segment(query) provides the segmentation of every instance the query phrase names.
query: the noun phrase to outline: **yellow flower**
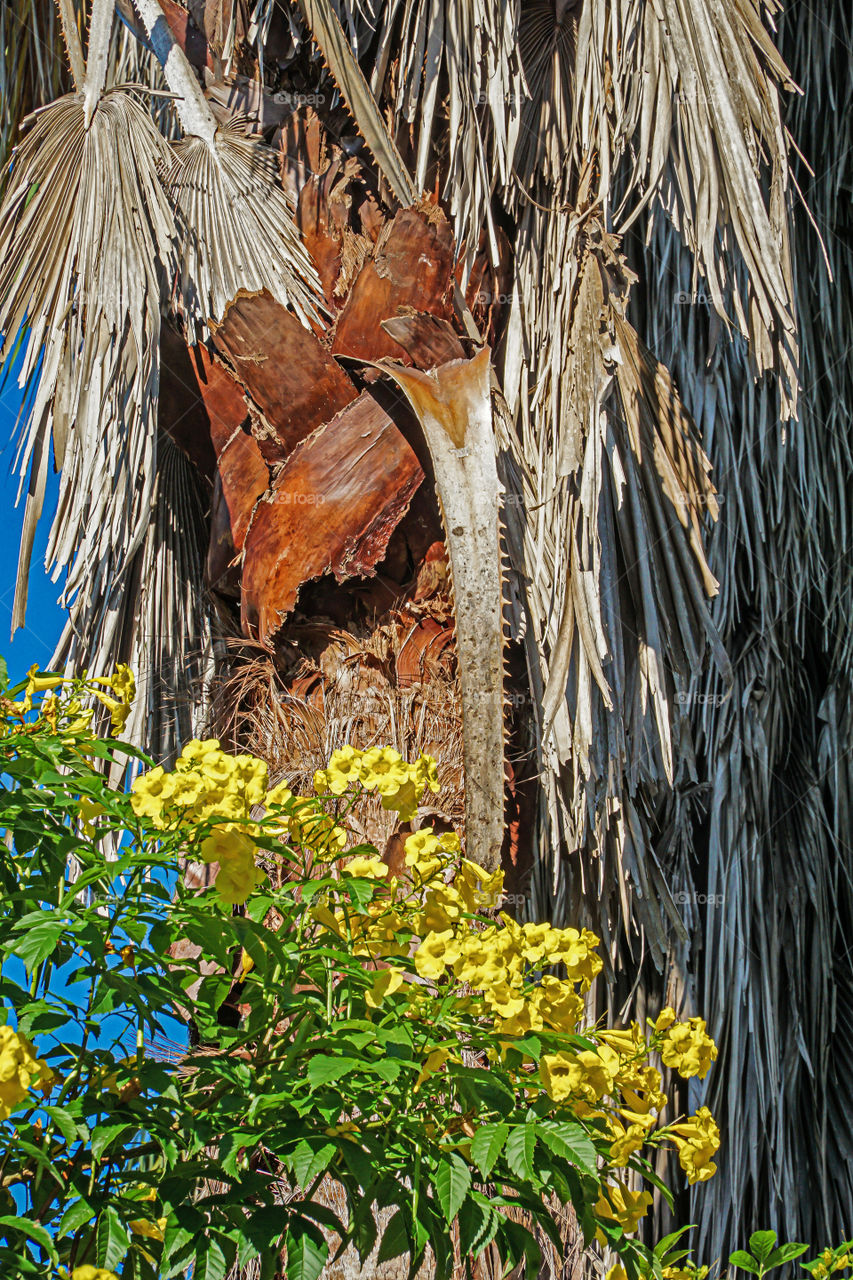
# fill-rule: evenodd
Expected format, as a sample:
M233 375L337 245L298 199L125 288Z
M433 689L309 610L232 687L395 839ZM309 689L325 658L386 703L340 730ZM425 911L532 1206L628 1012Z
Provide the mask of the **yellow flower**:
M379 1008L386 996L395 992L403 985L403 976L398 970L387 968L380 971L376 976L371 986L365 990L365 1001L370 1008Z
M454 885L462 897L468 911L473 914L484 909L495 909L502 898L504 883L504 873L501 869L489 874L476 864L466 859L462 863L454 881Z
M4 1120L28 1098L30 1089L35 1088L47 1093L55 1077L47 1063L35 1056L35 1050L28 1039L8 1026L0 1026L0 1120Z
M559 1052L552 1055L543 1055L540 1061L540 1074L546 1091L553 1100L560 1101L575 1095L593 1104L612 1091L615 1065L607 1049L603 1046L600 1054L586 1049L576 1053Z
M458 921L465 910L465 902L453 885L436 884L425 894L420 922L423 932L437 932L445 930Z
M378 788L381 796L382 807L387 810L394 810L398 812L400 821L404 822L411 821L417 812L418 796L414 782L408 779L397 788L391 789L390 785Z
M96 818L106 813L105 808L100 804L91 800L87 797L82 797L79 803L79 815L83 834L91 839L98 835L94 822Z
M59 675L40 674L38 664L33 664L27 672L28 679L25 691L23 710L28 711L32 709L33 703L32 699L34 694L56 688L64 682L64 677Z
M131 787L131 806L137 816L150 818L155 826L164 827L163 811L171 796L174 784L172 775L166 773L160 765L145 774L135 777Z
M443 860L435 855L440 848L439 841L431 827L424 827L406 838L404 846L405 852L405 862L407 866L414 869L422 882L429 880L443 867Z
M512 1019L521 1014L525 1007L525 1000L523 994L516 988L512 987L506 983L489 987L485 991L485 1000L492 1012L505 1019Z
M459 945L455 940L453 931L449 929L438 932L429 932L420 944L414 956L416 972L422 977L428 979L438 979L459 958L460 952Z
M354 877L374 879L383 879L389 875L389 867L377 856L367 856L359 855L350 859L341 869L342 873Z
M360 780L362 771L362 763L363 753L350 745L346 745L342 748L334 751L325 770L325 785L332 794L338 796L343 795L350 785Z
M168 1219L164 1216L154 1221L143 1219L137 1219L129 1221L128 1225L130 1229L134 1234L160 1241L164 1239L164 1234Z
M461 842L458 834L454 832L445 832L439 838L439 845L441 849L449 854L458 854L461 850Z
M440 790L440 784L438 778L436 760L427 754L422 754L411 767L411 778L420 793L427 787L436 795Z
M622 1264L617 1263L610 1267L606 1273L605 1280L628 1280L627 1272Z
M361 768L360 775L362 784L369 790L378 790L381 794L392 793L398 790L409 778L408 767L398 752L391 748L381 748L375 747L364 753L361 759Z
M185 745L176 764L177 769L193 767L197 764L202 766L206 760L218 757L221 753L220 743L218 739L212 738L204 740L192 740Z
M637 1229L640 1221L645 1215L653 1200L652 1194L647 1191L634 1192L621 1183L605 1184L594 1210L599 1216L608 1220L618 1222L626 1234L633 1234ZM604 1243L603 1236L600 1243Z
M720 1146L720 1131L707 1107L702 1107L684 1123L673 1125L663 1132L673 1135L673 1141L678 1149L679 1161L688 1178L688 1183L704 1182L711 1178L717 1170L712 1158Z
M545 1022L556 1030L570 1032L575 1030L583 1015L584 1005L582 997L577 994L572 983L549 975L545 975L531 997L537 1011Z
M654 1030L658 1032L667 1030L676 1020L676 1015L674 1010L671 1006L667 1006L662 1010L654 1024Z
M421 1070L415 1082L414 1089L417 1090L424 1081L441 1070L450 1057L450 1051L444 1048L440 1048L433 1051L429 1054L423 1063Z
M630 1029L624 1030L607 1030L598 1032L598 1039L609 1046L622 1057L633 1058L644 1052L646 1047L639 1024L633 1023Z
M676 1022L668 1026L664 1033L660 1050L662 1059L665 1065L674 1069L685 1079L696 1076L703 1080L719 1052L713 1040L707 1035L705 1019L694 1017L685 1022Z
M583 991L587 990L592 981L603 968L603 961L595 952L600 940L588 929L577 930L572 927L553 931L557 936L550 945L549 958L551 963L561 963L566 966L569 980L580 983Z
M87 1264L74 1268L71 1273L71 1280L119 1280L114 1272Z
M246 860L240 859L221 864L215 880L215 888L220 899L226 905L241 905L246 901L253 890L264 878L264 873L256 867L253 859Z
M200 850L201 859L206 863L218 862L223 865L237 861L253 862L256 848L252 841L238 831L219 827L201 843Z
M610 1158L616 1166L626 1166L631 1155L640 1149L645 1141L646 1135L644 1127L638 1124L630 1124L626 1129L619 1125L614 1127L615 1139L610 1148Z

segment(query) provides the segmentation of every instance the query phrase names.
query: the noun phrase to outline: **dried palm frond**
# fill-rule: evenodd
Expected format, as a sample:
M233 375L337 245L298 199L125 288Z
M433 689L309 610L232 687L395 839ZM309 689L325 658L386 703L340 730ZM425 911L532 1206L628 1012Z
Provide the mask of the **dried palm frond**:
M290 305L307 327L316 316L322 290L317 273L294 225L273 154L256 141L240 136L238 128L220 129L184 53L174 39L157 0L138 0L138 9L170 89L177 95L175 104L186 138L174 147L175 163L168 179L179 213L182 236L182 261L179 281L180 305L194 341L206 333L208 322L219 323L227 305L241 288L254 292L266 287L282 305Z
M115 90L101 97L87 128L83 95L64 96L37 114L15 155L12 174L0 213L0 324L6 357L17 334L27 333L20 381L37 380L21 461L22 474L30 472L13 626L23 623L28 566L35 526L41 512L51 439L56 463L62 471L59 500L48 549L48 562L69 569L64 595L71 608L73 625L85 635L121 590L122 578L145 533L153 487L161 293L173 267L174 222L160 178L170 153L145 112L130 95Z
M52 658L56 667L75 670L94 665L93 655L107 654L111 662L127 662L137 675L137 696L124 732L128 740L142 744L163 760L172 757L184 742L197 735L206 711L206 693L213 676L214 649L208 604L201 586L207 549L207 503L196 470L166 434L158 434L149 520L141 543L125 573L120 591L110 596L84 632L77 624L73 610Z
M851 378L845 338L853 268L848 239L850 163L842 140L837 162L800 175L818 226L804 212L795 218L792 251L806 378L800 400L801 421L783 432L773 385L753 385L745 343L721 341L704 298L695 299L690 259L662 224L652 229L646 254L647 305L639 322L657 353L671 364L714 460L722 514L710 541L708 559L723 584L713 614L733 663L734 688L727 689L713 672L694 681L687 692L700 788L684 788L676 822L657 839L661 858L677 853L684 874L695 878L685 918L694 936L677 963L696 977L687 998L707 1016L722 1051L701 1097L719 1115L726 1138L716 1178L694 1202L690 1219L699 1222L698 1245L704 1256L724 1255L755 1226L768 1225L801 1240L836 1238L853 1216L851 1093L847 1062L853 991L853 863L849 842L851 718L849 626L851 514L841 478L849 472L851 449ZM781 46L806 94L791 101L787 122L809 158L824 155L826 113L848 122L853 95L848 46L853 35L848 7L833 2L819 16L803 13L783 25ZM821 235L835 282L824 269Z
M54 0L21 0L21 4L0 6L0 195L7 181L7 166L22 120L73 86L63 55L57 9ZM73 56L73 66L76 83L81 85L84 70L80 53L78 33ZM68 14L69 0L64 0L63 13Z
M315 270L293 222L293 212L281 185L277 159L271 150L244 136L239 125L218 128L213 146L201 137L188 136L174 145L175 160L168 182L178 210L182 232L180 300L191 333L198 339L205 334L207 320L221 321L227 306L241 289L251 292L267 289L283 306L289 304L306 326L315 317L319 284Z

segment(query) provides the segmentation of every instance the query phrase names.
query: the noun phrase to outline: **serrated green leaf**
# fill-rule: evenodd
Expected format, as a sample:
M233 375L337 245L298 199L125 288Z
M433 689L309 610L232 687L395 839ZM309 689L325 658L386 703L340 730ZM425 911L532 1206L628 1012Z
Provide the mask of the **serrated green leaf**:
M102 1125L98 1126L93 1130L91 1140L91 1149L93 1157L97 1162L101 1159L106 1148L122 1134L131 1130L131 1126L119 1123L120 1124Z
M487 1178L503 1148L509 1132L509 1124L502 1123L491 1123L478 1127L471 1142L471 1155L474 1162L483 1175Z
M79 1135L77 1123L67 1110L61 1107L46 1104L43 1109L47 1115L51 1117L66 1143L70 1146L77 1141Z
M225 1254L216 1239L212 1237L207 1237L199 1242L196 1251L193 1273L193 1280L225 1280L228 1268Z
M313 1089L341 1078L362 1065L358 1059L347 1057L318 1056L311 1059L307 1071L307 1079Z
M454 1222L460 1207L471 1187L471 1173L461 1156L454 1152L439 1164L433 1176L433 1182L439 1203L448 1226Z
M538 1180L534 1170L533 1160L536 1138L536 1130L532 1124L521 1124L511 1129L506 1141L504 1151L505 1157L510 1168L516 1176L528 1182L538 1185Z
M63 1214L57 1230L57 1240L72 1235L82 1226L92 1221L96 1213L84 1199L78 1199L68 1206Z
M541 1140L554 1154L562 1157L593 1177L597 1176L597 1158L595 1148L589 1136L582 1126L571 1122L541 1121L536 1126L536 1133Z
M99 1215L96 1233L96 1250L98 1267L112 1271L124 1258L130 1245L129 1233L121 1222L114 1206L109 1206Z
M287 1257L286 1272L287 1280L317 1280L325 1264L328 1253L328 1246L318 1229L309 1230L304 1222L297 1225L298 1234L287 1233L286 1239Z
M806 1244L795 1242L791 1242L781 1245L772 1251L765 1261L766 1268L777 1267L800 1256L810 1247Z
M0 1227L19 1234L39 1245L54 1263L58 1263L59 1258L52 1240L47 1230L39 1224L30 1221L26 1218L12 1215L2 1215L0 1219Z
M336 1144L329 1142L318 1143L303 1139L295 1149L290 1159L290 1165L300 1187L307 1190L318 1175L328 1167L337 1150Z

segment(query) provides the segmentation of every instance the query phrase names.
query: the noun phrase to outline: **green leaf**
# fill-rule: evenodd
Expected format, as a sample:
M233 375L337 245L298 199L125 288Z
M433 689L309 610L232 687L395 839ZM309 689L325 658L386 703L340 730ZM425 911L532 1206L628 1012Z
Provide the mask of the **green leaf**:
M310 1060L307 1071L307 1078L312 1090L323 1084L327 1084L341 1078L362 1065L358 1059L347 1057L316 1056Z
M471 1157L486 1179L490 1173L503 1147L509 1132L509 1126L505 1123L489 1123L478 1128L471 1142Z
M92 1133L91 1144L91 1149L93 1157L96 1162L100 1160L106 1148L122 1134L128 1131L132 1131L132 1126L125 1124L98 1125Z
M287 1280L317 1280L325 1264L328 1253L328 1245L317 1228L310 1228L304 1221L296 1225L295 1230L301 1228L300 1234L296 1235L289 1230L286 1237L287 1257L286 1272Z
M749 1238L749 1247L755 1259L764 1263L775 1247L777 1239L776 1231L768 1230L754 1232Z
M538 1179L533 1168L533 1156L536 1139L536 1132L533 1124L522 1124L513 1128L510 1132L505 1145L505 1156L510 1168L516 1176L534 1185L538 1185Z
M21 960L30 973L56 949L57 942L66 928L66 920L49 919L27 927L25 934L14 941L9 950Z
M480 1202L469 1196L463 1203L458 1214L459 1234L459 1247L462 1258L474 1254L477 1245L485 1233L489 1223L489 1210Z
M578 1123L547 1121L537 1122L536 1132L540 1139L554 1154L562 1157L593 1177L598 1177L596 1150L588 1134Z
M789 1242L791 1243L781 1245L770 1254L765 1263L766 1267L769 1268L780 1266L802 1255L809 1248L808 1244L796 1242Z
M755 1275L759 1275L760 1267L757 1261L748 1253L742 1250L738 1250L731 1254L729 1258L729 1264Z
M193 1280L224 1280L227 1273L228 1267L225 1255L221 1247L214 1237L207 1237L202 1239L197 1247L193 1272Z
M377 1263L382 1263L409 1253L410 1249L410 1241L405 1218L402 1210L398 1209L389 1222L381 1237L377 1258Z
M92 1220L95 1216L95 1212L85 1199L78 1199L68 1206L62 1217L57 1230L57 1239L73 1235L79 1228Z
M337 1150L336 1144L328 1142L317 1143L316 1139L310 1142L304 1138L295 1149L290 1159L290 1166L300 1186L307 1191L316 1177L328 1167Z
M98 1266L107 1270L113 1270L124 1259L130 1244L129 1234L120 1221L115 1206L108 1206L99 1217L96 1235L96 1247Z
M433 1182L441 1209L449 1227L454 1222L461 1206L471 1187L471 1173L463 1159L457 1153L451 1153L449 1160L442 1161L435 1172Z
M55 1264L59 1263L59 1258L48 1231L38 1223L31 1222L26 1218L13 1215L2 1215L0 1219L0 1227L12 1232L16 1232L39 1245Z
M69 1146L76 1142L79 1135L77 1123L66 1109L51 1105L47 1105L42 1108L51 1118Z

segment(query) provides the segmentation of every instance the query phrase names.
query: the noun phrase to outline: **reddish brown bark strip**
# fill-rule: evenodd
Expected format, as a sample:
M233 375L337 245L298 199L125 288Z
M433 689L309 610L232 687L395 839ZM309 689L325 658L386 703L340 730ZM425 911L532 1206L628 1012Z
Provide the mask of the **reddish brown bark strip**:
M242 584L242 619L244 632L266 644L295 606L301 584L331 572L339 582L354 577L371 577L424 475L414 453L387 414L366 392L295 449L276 480L272 493L257 505L246 540Z
M206 572L208 584L229 594L239 595L235 573L228 573L235 559L242 551L254 508L259 498L269 487L269 472L254 437L239 429L220 452L211 510L211 530Z
M355 399L358 393L347 375L316 337L266 292L254 294L241 293L230 303L222 322L215 333L214 342L252 398L266 420L269 430L259 442L264 458L271 464L282 463L298 443Z
M381 321L391 319L407 310L425 312L450 319L452 311L450 302L452 283L453 238L449 223L437 210L428 215L413 209L400 210L378 240L375 257L364 265L336 322L332 349L333 353L373 361L388 356L399 359L400 347L380 326Z

